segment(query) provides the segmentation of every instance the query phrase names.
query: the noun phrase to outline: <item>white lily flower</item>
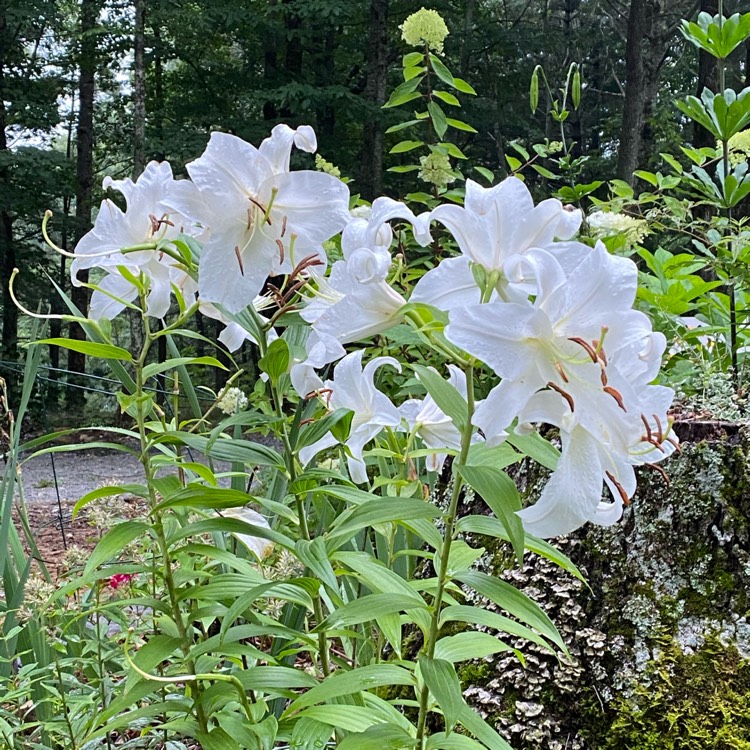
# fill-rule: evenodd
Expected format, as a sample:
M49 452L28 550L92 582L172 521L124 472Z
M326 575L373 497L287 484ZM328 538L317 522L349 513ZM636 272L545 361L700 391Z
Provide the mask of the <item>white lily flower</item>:
M534 248L550 249L556 240L568 240L577 232L582 220L581 210L568 210L557 199L548 199L535 206L529 190L520 179L511 176L493 188L484 188L471 180L467 180L464 207L449 204L437 206L428 217L443 224L452 233L463 255L443 262L423 276L415 287L411 300L424 302L447 311L480 302L481 294L471 268L472 264L480 265L488 276L495 274L495 285L504 297L516 301L522 299L518 289L507 289L508 262Z
M326 381L323 387L331 393L327 403L331 411L340 408L352 410L353 415L349 437L346 444L351 454L348 458L348 469L352 481L359 484L367 481L366 467L362 456L365 445L372 440L386 427L397 428L401 421L400 413L387 396L374 386L374 376L376 369L384 364L390 364L400 372L400 364L393 357L376 357L362 367L363 350L359 350L344 357L335 367L332 380ZM317 453L336 444L336 440L329 432L325 437L300 451L299 458L306 465Z
M462 435L452 421L438 406L432 397L428 394L424 399L409 399L400 405L399 410L408 427L409 431L416 433L427 448L435 448L435 452L426 457L426 467L428 471L440 471L445 461L447 454L441 450L446 448L460 450ZM451 375L448 380L453 387L465 398L467 394L466 375L461 369L454 365L447 365Z
M404 204L382 196L374 201L369 217L356 217L349 222L342 233L342 248L344 259L335 263L328 278L316 276L317 288L315 296L309 299L300 314L319 334L332 337L342 344L357 341L382 332L400 321L400 310L406 303L405 299L386 282L392 263L390 252L392 232L386 222L398 218L408 221L412 224L416 240L424 245L430 241L427 213L416 217Z
M202 299L220 304L232 313L241 310L259 294L267 276L290 272L304 257L316 254L324 260L323 243L343 228L348 220L349 189L342 181L328 174L312 171L288 172L292 144L310 153L316 149L314 130L307 126L294 130L285 125L277 125L258 149L233 135L214 132L203 155L188 165L187 169L208 210L204 212L190 201L185 201L175 194L174 207L210 228L210 236L204 246L200 264L200 294Z
M260 537L242 533L231 534L253 553L260 562L270 555L275 545L270 540ZM223 510L221 515L225 517L235 518L260 528L269 529L271 528L267 520L262 515L250 508L245 507L241 508L231 508Z
M151 161L136 181L105 178L102 187L117 190L126 198L126 210L122 211L115 203L108 199L103 201L93 227L80 241L75 248L76 257L71 264L71 277L73 285L80 285L78 274L81 269L102 268L108 272L92 295L90 313L93 319L112 319L137 297L137 289L119 272L118 267L123 267L136 276L143 272L149 280L150 288L147 300L147 314L162 319L168 312L173 285L186 296L194 294L198 286L180 263L162 252L149 249L123 253L122 249L162 240L176 239L181 233L196 235L202 231L188 222L186 218L168 207L166 201L170 188L176 184L169 163ZM185 193L189 194L191 189L186 182Z
M645 334L645 316L631 309L637 280L637 269L631 261L609 255L602 245L593 249L570 242L561 253L553 255L545 250L529 250L523 260L532 270L537 288L534 303L504 302L498 299L489 303L472 305L453 311L445 333L448 340L488 364L502 379L475 413L474 422L492 443L502 439L505 430L534 393L548 387L558 392L577 416L577 401L585 401L589 392L608 388L601 375L606 355L600 356L603 337L625 340L630 330ZM619 395L611 390L613 400Z
M677 446L676 437L671 433L666 412L675 394L671 389L658 386L646 386L637 402L628 403L633 412L626 413L603 392L597 395L592 410L597 419L591 430L579 423L570 424L570 417L559 400L551 391L539 392L533 397L519 416L519 423L543 421L560 427L563 446L560 461L536 503L518 512L527 532L545 538L570 533L589 521L606 527L620 520L624 505L629 503L636 490L635 466L655 463L669 456ZM610 488L613 501L602 501L602 490L604 483Z

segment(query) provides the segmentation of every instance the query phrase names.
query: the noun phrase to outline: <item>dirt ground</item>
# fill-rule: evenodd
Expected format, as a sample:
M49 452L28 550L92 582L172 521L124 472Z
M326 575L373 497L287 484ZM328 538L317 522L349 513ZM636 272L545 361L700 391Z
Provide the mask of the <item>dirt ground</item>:
M141 483L144 479L144 472L137 458L121 451L93 449L92 450L40 455L21 461L21 478L30 526L43 560L51 572L57 571L68 548L73 545L88 549L94 547L102 532L92 524L92 516L85 507L74 521L71 513L78 500L86 494L102 486ZM142 500L124 495L121 499L126 517L136 518L147 513ZM229 468L219 465L219 471Z

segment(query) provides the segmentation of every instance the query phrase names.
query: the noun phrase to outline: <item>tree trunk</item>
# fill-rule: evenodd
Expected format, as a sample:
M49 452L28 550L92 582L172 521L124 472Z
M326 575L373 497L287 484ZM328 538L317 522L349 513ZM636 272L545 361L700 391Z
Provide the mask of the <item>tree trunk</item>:
M750 513L750 431L741 423L691 420L673 425L684 450L661 464L672 482L668 487L658 472L639 469L637 494L619 522L608 529L591 524L553 542L584 573L586 584L542 557L527 554L521 567L507 565L512 556L505 544L484 537L488 571L530 595L550 616L567 644L571 658L560 661L557 653L530 642L514 642L527 659L524 670L512 650L457 666L466 699L519 750L558 748L597 750L748 747L750 725L739 707L748 705L747 658L750 652L747 598L750 582L747 552L750 547L750 529L745 521ZM548 479L532 465L514 471L527 498L537 498ZM463 513L483 512L478 501Z
M360 184L363 196L369 200L382 193L383 175L383 132L380 109L386 100L388 64L388 40L387 25L389 5L388 0L370 0L369 33L365 95L372 105L373 111L365 124L363 138L363 147L361 163Z
M643 46L647 22L647 0L631 0L627 29L625 98L623 111L622 126L618 156L618 177L632 185L634 181L633 172L638 168L645 122L646 103L645 98L645 79L643 59Z
M145 33L146 5L145 0L134 0L135 21L134 32L133 96L133 116L134 120L133 137L133 179L137 178L142 172L146 165L146 101L145 58Z
M464 7L464 16L463 35L461 48L460 69L460 76L465 79L468 77L471 51L471 40L473 32L474 16L476 5L476 0L466 0Z
M717 93L719 83L717 62L716 58L703 50L699 50L698 57L698 82L696 94L699 98L705 88ZM695 121L694 123L693 144L696 148L715 146L715 137L706 129ZM701 0L701 12L709 12L712 16L718 13L718 0Z
M10 176L7 166L2 166L0 170L0 282L2 289L0 296L3 308L2 323L2 358L8 360L16 360L18 311L9 294L9 281L16 262L13 232L13 221L10 203L11 191L8 184ZM0 154L4 157L8 147L6 132L5 85L5 52L7 48L6 39L7 34L5 6L0 4ZM8 163L3 159L2 164Z
M97 56L97 42L93 33L98 19L99 9L98 0L80 0L80 12L79 109L76 140L77 144L75 234L76 244L91 227L93 175L93 121ZM73 286L71 299L83 314L87 313L89 294L86 288ZM85 355L71 351L68 358L68 369L75 373L85 373ZM83 391L74 388L69 391L67 402L68 406L81 406L83 399ZM80 326L72 324L70 330L70 338L85 339L85 334ZM88 282L88 271L82 271L78 277L81 282ZM71 375L71 382L86 385L81 379Z

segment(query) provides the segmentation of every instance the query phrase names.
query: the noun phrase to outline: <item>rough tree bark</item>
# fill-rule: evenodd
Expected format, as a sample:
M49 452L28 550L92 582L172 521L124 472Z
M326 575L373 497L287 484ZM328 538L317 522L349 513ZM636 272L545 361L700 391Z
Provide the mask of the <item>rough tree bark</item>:
M647 0L631 0L627 28L626 59L626 82L621 135L618 156L618 176L632 185L634 178L633 173L638 167L645 121L645 76L643 60L643 46L648 20L646 14Z
M649 125L660 86L660 74L669 57L670 46L674 43L677 26L682 18L692 16L699 4L688 0L631 0L627 19L625 99L624 103L617 172L621 179L633 184L633 172L641 166L644 156L649 152L653 134Z
M76 244L91 227L93 175L93 122L97 57L97 41L94 33L99 13L99 0L81 0L79 25L80 43L79 76L79 109L76 136L77 149L76 182L75 240ZM88 306L89 294L85 287L73 287L71 296L74 303L85 314ZM85 373L85 355L71 351L68 357L68 369L75 373ZM68 407L79 407L83 400L83 391L72 387L68 393L67 403ZM69 333L71 338L82 339L86 336L80 326L72 324ZM88 281L88 271L82 271L77 278L82 281ZM74 384L78 384L74 374L70 377Z
M363 148L361 162L360 184L363 196L369 200L382 193L383 165L383 129L379 110L386 101L388 58L388 43L387 24L389 8L389 0L371 0L370 4L367 73L365 94L373 108L373 113L365 124L363 138Z
M145 0L134 0L134 11L135 15L134 32L133 96L133 116L134 120L133 137L133 179L137 178L145 168L146 162L146 89L145 48L145 37L146 5Z

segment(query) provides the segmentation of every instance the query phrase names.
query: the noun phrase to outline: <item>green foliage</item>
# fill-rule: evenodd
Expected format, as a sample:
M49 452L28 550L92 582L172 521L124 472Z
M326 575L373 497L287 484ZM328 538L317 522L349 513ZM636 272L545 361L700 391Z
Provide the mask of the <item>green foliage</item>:
M616 718L600 741L603 750L627 747L633 750L689 750L700 748L715 750L746 750L750 745L750 667L734 648L722 645L717 638L712 638L694 654L684 654L677 643L668 640L663 645L660 656L650 663L644 678L648 685L639 686L631 699L619 699L614 707Z

